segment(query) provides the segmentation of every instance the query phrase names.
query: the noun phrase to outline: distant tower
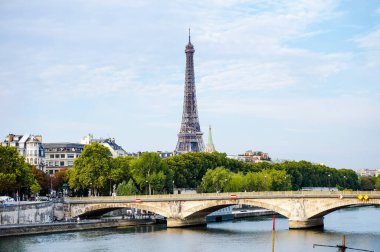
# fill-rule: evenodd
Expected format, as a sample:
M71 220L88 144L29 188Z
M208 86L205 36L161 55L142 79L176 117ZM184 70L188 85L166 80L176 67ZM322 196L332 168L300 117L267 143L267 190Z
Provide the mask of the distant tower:
M185 50L186 56L186 61L185 84L184 95L183 112L181 126L180 131L178 135L178 140L177 145L175 151L180 153L183 152L200 152L204 150L204 145L202 137L203 133L201 132L199 123L196 98L196 93L194 77L194 72L193 55L195 51L190 39L190 28L189 30L189 41L187 45Z
M210 152L208 153L216 152L215 147L213 143L211 131L211 126L209 126L208 141L208 142L205 147L205 152Z

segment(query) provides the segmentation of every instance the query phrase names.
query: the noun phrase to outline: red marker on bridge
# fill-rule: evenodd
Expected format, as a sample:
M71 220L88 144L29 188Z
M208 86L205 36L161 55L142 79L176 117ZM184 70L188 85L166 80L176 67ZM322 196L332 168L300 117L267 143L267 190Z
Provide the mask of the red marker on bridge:
M230 197L231 199L236 200L238 198L236 194L231 194Z
M141 203L143 201L139 198L136 198L135 201L137 203Z

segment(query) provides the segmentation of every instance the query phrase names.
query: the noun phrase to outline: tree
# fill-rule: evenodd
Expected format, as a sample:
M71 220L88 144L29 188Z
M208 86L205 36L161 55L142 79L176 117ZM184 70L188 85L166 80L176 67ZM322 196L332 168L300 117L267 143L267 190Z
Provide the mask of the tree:
M165 159L163 161L173 173L175 180L175 184L177 187L190 188L196 188L200 183L207 170L211 169L212 170L218 167L222 166L229 170L233 172L238 172L245 173L251 168L252 164L228 158L225 153L212 152L214 153L196 152L189 152L180 155L176 155Z
M112 165L110 174L110 178L113 182L117 184L122 182L123 181L129 181L131 177L131 171L130 167L131 161L135 159L134 157L126 156L121 156L113 159L112 160Z
M376 178L374 177L362 176L359 178L360 184L360 189L363 190L373 190L375 187L375 180Z
M28 191L33 182L33 178L30 166L26 163L24 159L17 151L16 147L8 147L0 146L0 193L15 193L18 189L26 192Z
M39 193L41 190L41 194L45 194L46 195L48 193L51 183L49 175L40 170L34 166L32 166L31 170L34 178L39 185L40 185L40 188Z
M111 158L112 160L111 154L108 148L100 144L95 142L85 146L83 151L80 157L75 160L73 168L69 171L69 186L74 189L81 190L83 191L90 188L91 192L91 195L99 193L105 195L109 192L106 187L109 183L110 179L110 173L112 164Z
M162 193L166 190L167 192L171 188L172 172L168 168L166 164L162 160L158 154L153 152L145 152L137 159L132 160L131 165L131 172L132 176L138 187L138 188L141 193L145 192L150 195L153 193Z
M121 184L119 184L116 190L116 194L119 196L133 195L138 193L138 191L136 187L135 186L134 182L130 179L128 183L127 184L124 180Z
M61 191L63 184L68 182L68 169L63 169L55 173L51 176L52 182L52 188L57 191Z
M291 184L290 177L286 172L282 170L277 170L273 169L269 171L269 178L270 176L271 185L270 190L275 191L286 191L291 189Z
M247 191L267 191L271 188L271 184L272 182L268 172L266 171L263 171L259 172L250 172L246 174L245 179L245 187Z
M228 170L224 167L217 167L216 169L212 170L211 169L207 170L206 174L205 175L202 179L201 188L202 192L224 192L227 185L233 174Z
M37 180L34 180L34 183L30 186L30 190L32 194L35 194L40 192L41 190L42 189Z
M380 190L380 176L378 176L376 180L376 185L375 186L377 190Z
M245 182L244 175L241 173L233 173L228 181L228 182L225 188L225 191L232 192L237 192L244 191L246 190L245 186Z

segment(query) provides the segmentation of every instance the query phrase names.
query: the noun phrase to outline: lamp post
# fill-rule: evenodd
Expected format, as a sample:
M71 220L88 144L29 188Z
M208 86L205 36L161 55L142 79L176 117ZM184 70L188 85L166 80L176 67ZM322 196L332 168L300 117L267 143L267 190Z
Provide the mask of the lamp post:
M92 195L92 182L90 182L89 196L91 197Z
M223 192L227 191L225 190L227 182L227 179L224 179L224 183Z
M284 179L284 184L286 188L287 191L288 190L287 183L287 176L285 176ZM285 188L281 189L284 190Z
M148 189L149 191L148 186L148 181L146 179L145 183L146 181L146 186L147 190L146 194L148 195Z
M173 179L172 183L173 187L173 195L174 193L175 183L174 185L175 181Z
M51 198L53 194L52 185L52 174L49 175L50 179L50 196Z
M328 174L328 189L330 192L330 178L331 174Z
M267 188L267 177L265 174L264 179L265 179L264 182L265 180L264 187L264 192Z
M112 196L112 192L111 183L111 179L108 181L110 181L109 185L110 189L109 195Z
M343 176L344 180L344 187L346 188L347 181L346 183L346 181L347 177L345 175Z

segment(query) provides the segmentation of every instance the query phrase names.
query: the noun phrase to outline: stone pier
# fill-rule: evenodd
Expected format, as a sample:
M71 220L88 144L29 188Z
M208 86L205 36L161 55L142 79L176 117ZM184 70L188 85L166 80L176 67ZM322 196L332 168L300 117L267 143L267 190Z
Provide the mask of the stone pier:
M170 228L188 227L193 226L203 226L207 225L206 218L207 217L197 217L199 218L184 219L180 219L168 218L167 221L167 227Z
M289 229L305 229L312 228L323 227L324 225L324 218L322 217L318 218L314 218L305 220L289 220Z

